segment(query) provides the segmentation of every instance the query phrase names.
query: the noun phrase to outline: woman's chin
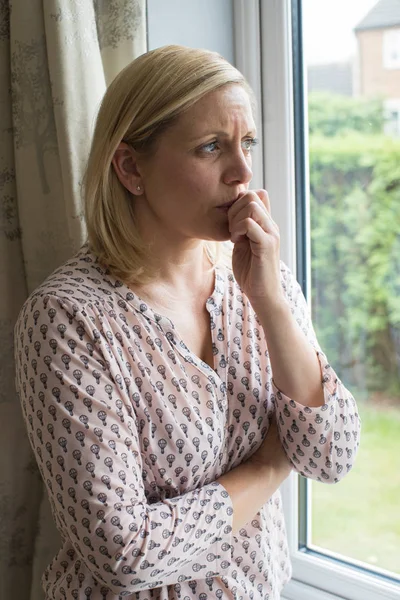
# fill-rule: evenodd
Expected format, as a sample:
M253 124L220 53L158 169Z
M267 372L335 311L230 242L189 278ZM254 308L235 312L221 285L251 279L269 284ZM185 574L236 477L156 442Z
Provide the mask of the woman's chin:
M231 239L231 235L229 230L228 221L224 222L226 223L220 223L216 224L217 226L218 227L214 227L212 231L210 231L210 236L208 239L211 241L221 242L228 241Z
M226 233L222 232L216 233L215 234L211 236L207 236L203 238L205 241L214 242L224 242L229 241L231 240L231 236L229 231Z

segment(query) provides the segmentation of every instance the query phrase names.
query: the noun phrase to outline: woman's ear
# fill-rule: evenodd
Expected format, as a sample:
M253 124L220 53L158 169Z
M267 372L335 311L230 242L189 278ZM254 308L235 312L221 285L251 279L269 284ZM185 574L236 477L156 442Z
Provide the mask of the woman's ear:
M112 161L113 167L118 178L122 185L131 193L137 196L143 195L143 187L140 174L137 167L137 156L135 151L126 142L121 142L116 150Z

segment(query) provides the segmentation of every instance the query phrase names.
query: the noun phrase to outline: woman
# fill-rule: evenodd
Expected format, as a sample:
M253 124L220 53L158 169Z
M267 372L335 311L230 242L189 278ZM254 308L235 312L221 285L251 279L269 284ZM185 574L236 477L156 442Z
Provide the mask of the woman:
M62 539L62 547L43 576L46 598L113 599L127 597L141 599L277 599L291 574L279 487L292 469L318 481L337 482L351 468L359 441L359 421L354 400L336 376L318 347L301 290L279 256L279 231L271 216L267 191L250 189L252 148L256 144L252 92L241 74L216 53L169 45L143 55L121 72L107 91L98 116L85 182L85 200L88 242L78 254L52 274L26 301L16 327L17 385L31 441ZM230 266L225 265L221 242L234 242Z

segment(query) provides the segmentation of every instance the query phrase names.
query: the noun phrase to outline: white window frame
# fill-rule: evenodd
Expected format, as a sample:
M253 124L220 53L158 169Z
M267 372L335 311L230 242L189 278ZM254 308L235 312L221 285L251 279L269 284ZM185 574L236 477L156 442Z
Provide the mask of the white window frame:
M253 185L264 185L269 192L272 208L272 216L279 226L281 234L281 257L296 274L295 182L293 102L293 82L291 27L291 0L233 0L235 31L235 47L236 65L244 74L255 91L260 105L258 117L261 121L259 132L262 148L262 158L255 161ZM293 568L293 578L284 589L282 600L400 600L400 585L390 578L373 574L366 569L356 568L333 559L310 552L299 550L299 475L292 474L282 487L286 525ZM308 87L304 81L304 91ZM310 220L306 214L306 224ZM305 252L309 257L309 247ZM309 259L306 267L310 269ZM308 155L303 158L308 162Z
M396 70L400 69L400 28L390 28L383 31L383 65L384 69L391 70ZM393 58L392 53L394 49L396 52L396 58Z

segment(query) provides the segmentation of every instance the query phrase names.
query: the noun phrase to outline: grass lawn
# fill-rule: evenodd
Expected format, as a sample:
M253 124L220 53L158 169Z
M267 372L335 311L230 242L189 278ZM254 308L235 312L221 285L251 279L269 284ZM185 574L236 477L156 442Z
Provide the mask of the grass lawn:
M345 555L378 567L400 574L400 409L388 408L377 408L366 403L358 406L362 422L361 441L359 452L354 467L341 483L332 486L313 482L311 487L312 491L312 543L340 554Z

